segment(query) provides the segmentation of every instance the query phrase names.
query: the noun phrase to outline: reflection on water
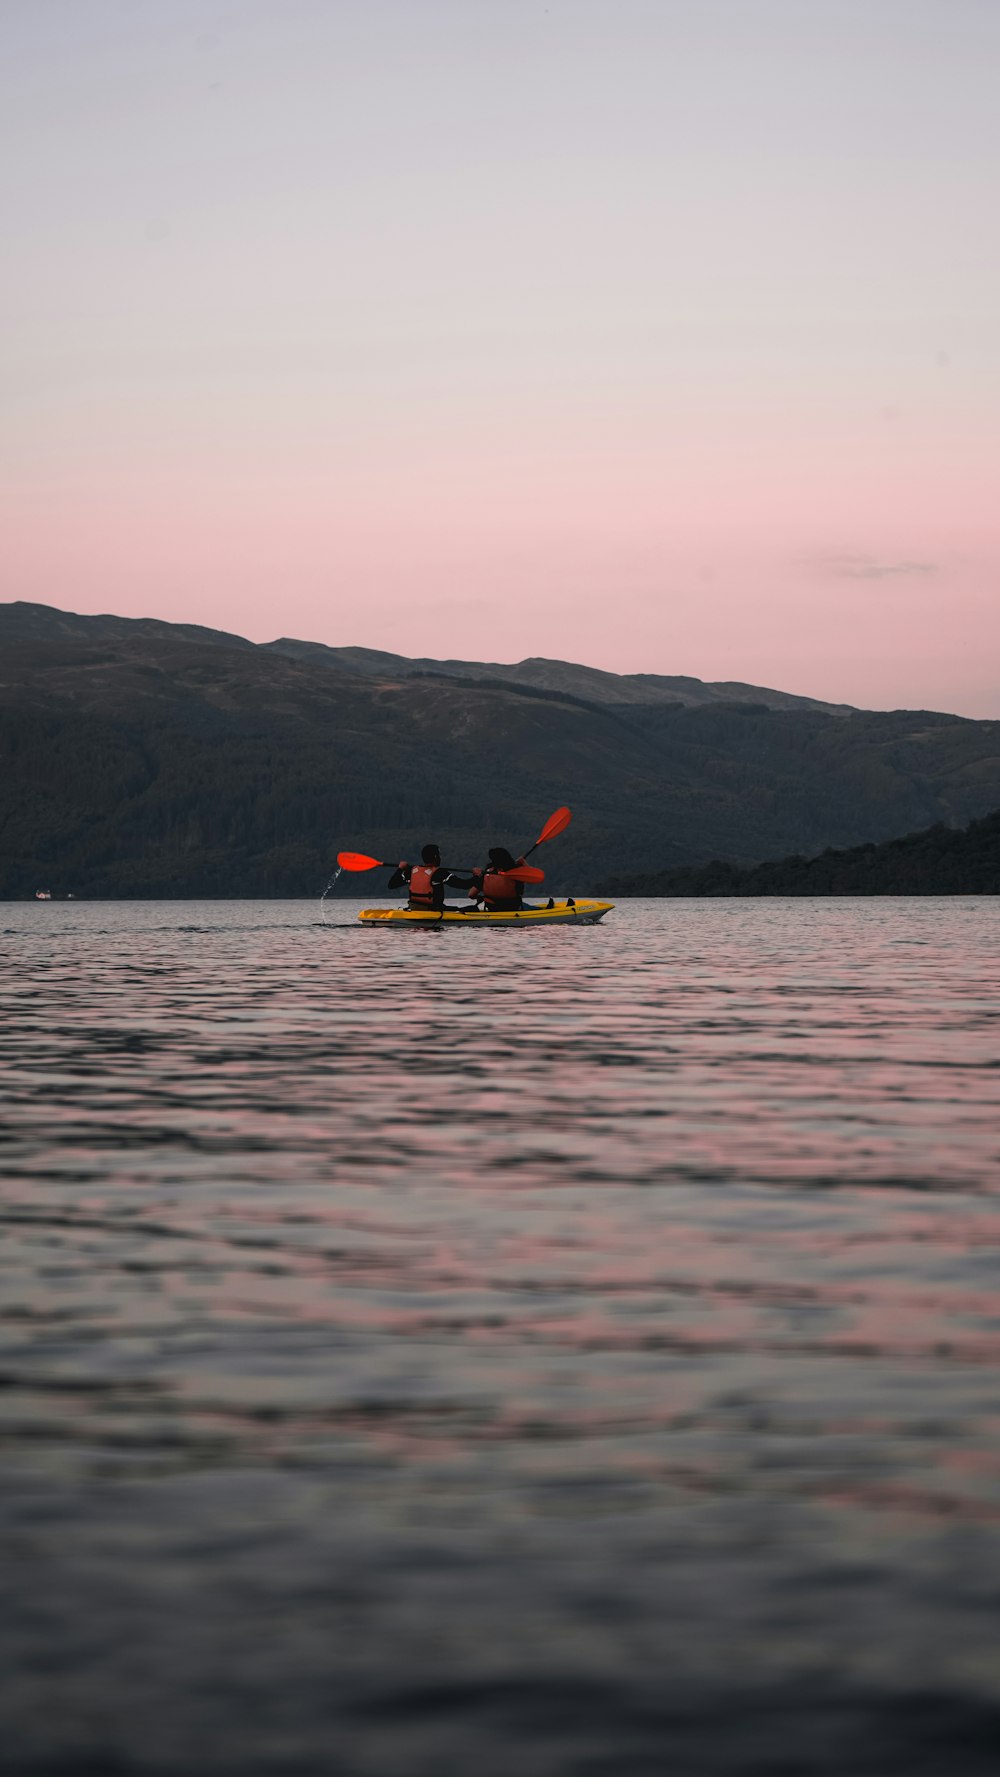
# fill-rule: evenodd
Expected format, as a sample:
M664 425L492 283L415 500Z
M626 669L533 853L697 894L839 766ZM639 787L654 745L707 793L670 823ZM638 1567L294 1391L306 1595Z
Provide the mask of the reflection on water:
M16 1772L343 1773L360 1777L528 1773L994 1772L1000 1727L1000 1400L999 918L992 901L626 902L602 928L400 934L354 928L346 905L231 903L0 906L0 1054L5 1080L0 1147L1 1500L10 1602L0 1618L5 1742Z

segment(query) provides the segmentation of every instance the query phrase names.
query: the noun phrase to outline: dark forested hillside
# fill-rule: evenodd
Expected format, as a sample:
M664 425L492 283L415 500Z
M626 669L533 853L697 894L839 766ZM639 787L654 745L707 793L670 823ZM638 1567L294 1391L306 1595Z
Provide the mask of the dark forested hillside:
M324 886L337 848L352 845L392 859L435 837L456 864L476 861L490 842L524 846L553 807L571 803L574 825L543 860L553 889L583 889L612 874L697 865L719 855L749 865L769 855L855 845L939 822L962 823L1000 805L1000 725L923 712L871 713L819 705L749 688L740 701L726 701L716 686L699 701L634 701L635 678L614 703L615 675L603 674L599 702L578 694L589 669L565 666L559 684L521 683L473 663L417 663L301 644L263 646L194 626L75 616L39 606L0 605L0 894L159 895L311 894ZM374 874L349 886L380 888ZM366 655L363 669L339 656Z
M719 859L706 865L612 879L604 885L605 892L623 895L673 897L1000 894L1000 810L959 830L940 825L880 844L867 844L845 850L828 849L814 857L790 856L743 869Z

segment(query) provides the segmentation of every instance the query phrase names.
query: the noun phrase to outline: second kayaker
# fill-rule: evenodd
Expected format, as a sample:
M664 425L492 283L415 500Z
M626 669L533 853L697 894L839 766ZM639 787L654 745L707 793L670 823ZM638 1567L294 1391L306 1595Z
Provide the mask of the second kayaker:
M489 864L473 871L469 893L475 897L478 907L487 912L516 912L528 904L523 902L524 884L506 873L525 862L524 857L517 859L504 847L495 847L488 850Z

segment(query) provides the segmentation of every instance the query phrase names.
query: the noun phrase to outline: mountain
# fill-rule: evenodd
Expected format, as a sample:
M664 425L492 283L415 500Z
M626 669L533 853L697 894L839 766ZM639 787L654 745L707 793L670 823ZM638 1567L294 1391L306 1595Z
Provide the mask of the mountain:
M318 893L329 876L338 847L355 847L395 860L432 837L456 865L478 861L489 843L528 844L552 809L568 801L574 824L541 858L553 889L583 890L612 874L702 864L721 855L746 866L769 856L874 842L933 823L962 824L1000 805L1000 724L925 712L868 713L756 688L707 686L696 680L606 674L570 663L527 661L516 667L474 662L436 662L286 640L264 645L194 625L77 615L38 605L0 605L0 896L32 894L37 886L83 895L269 895ZM377 893L385 879L375 873L340 885Z
M388 652L357 647L335 647L291 637L260 645L260 650L325 665L338 672L370 678L445 677L472 682L510 683L579 697L589 702L613 704L675 703L689 707L745 700L776 709L813 709L845 714L852 708L740 682L704 682L694 677L645 674L621 675L591 667L537 657L513 664L410 658ZM256 646L241 636L195 625L172 624L156 619L128 619L107 615L80 615L37 604L18 602L0 606L0 642L65 639L115 642L142 636L183 638L217 646L251 650Z
M82 615L35 603L18 601L0 605L0 643L71 641L94 642L115 642L133 640L140 637L170 640L184 639L207 644L252 651L256 645L237 635L191 624L177 624L157 619L133 619L107 615Z
M335 648L316 643L283 638L263 646L299 659L325 659L332 665L369 676L444 676L472 682L510 683L576 696L590 702L615 705L678 704L690 707L746 700L774 709L815 709L840 714L850 713L851 706L825 703L818 700L738 682L705 682L693 677L646 674L623 675L563 661L534 656L515 664L483 663L455 660L414 659L378 651L351 647Z
M959 831L940 824L881 844L867 844L845 850L828 849L816 857L790 856L742 869L718 859L706 865L609 880L602 893L658 897L897 895L1000 895L1000 814L999 810Z

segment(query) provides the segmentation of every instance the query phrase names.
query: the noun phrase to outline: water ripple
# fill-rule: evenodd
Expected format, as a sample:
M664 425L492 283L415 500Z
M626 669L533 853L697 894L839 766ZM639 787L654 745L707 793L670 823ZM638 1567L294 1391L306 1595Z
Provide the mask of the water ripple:
M1000 1542L1000 1290L1000 920L992 900L630 903L589 931L434 933L434 942L390 941L299 903L11 906L0 939L0 1496L14 1603L0 1618L0 1655L14 1679L3 1727L15 1772L392 1774L638 1772L991 1772L1000 1696L995 1638Z

